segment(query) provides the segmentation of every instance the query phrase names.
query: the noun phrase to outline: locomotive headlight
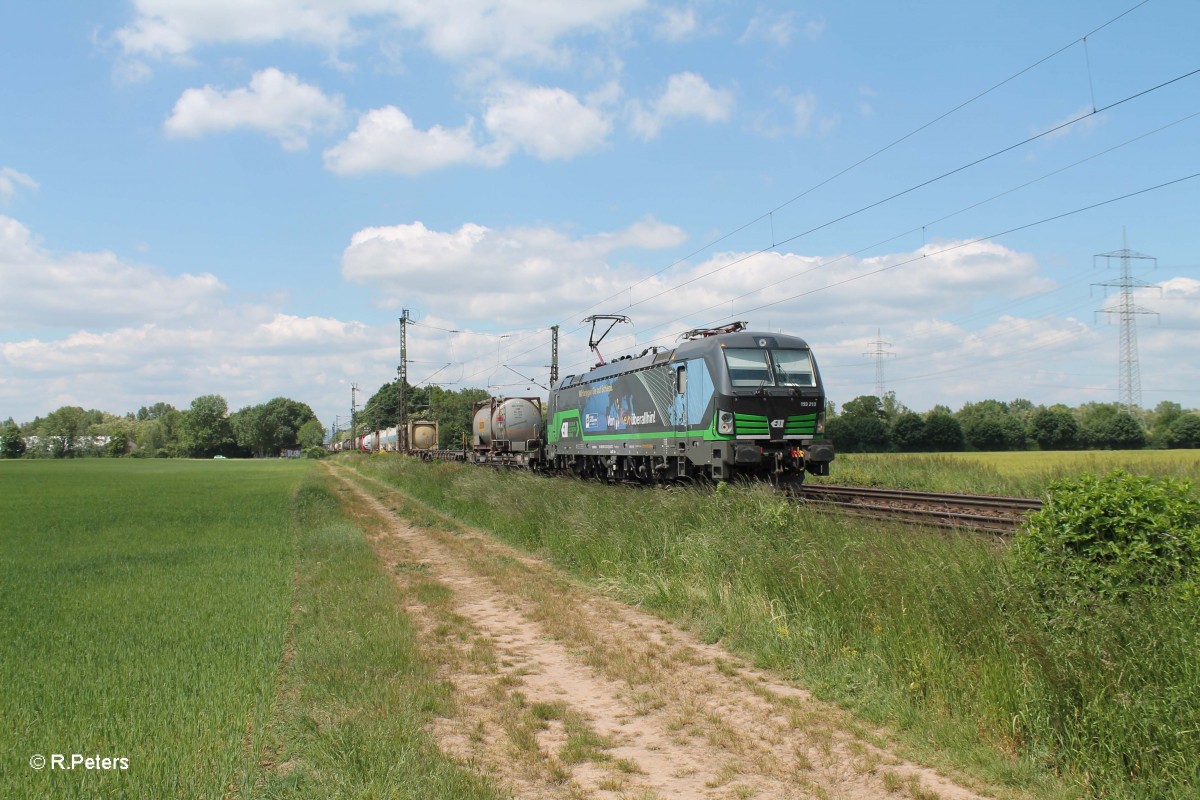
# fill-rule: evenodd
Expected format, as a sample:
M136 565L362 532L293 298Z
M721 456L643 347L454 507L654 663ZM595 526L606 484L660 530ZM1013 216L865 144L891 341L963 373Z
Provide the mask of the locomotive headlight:
M726 411L720 411L718 415L718 432L721 434L734 434L734 416L732 412Z
M818 414L815 430L816 434L825 434L825 412L823 411Z

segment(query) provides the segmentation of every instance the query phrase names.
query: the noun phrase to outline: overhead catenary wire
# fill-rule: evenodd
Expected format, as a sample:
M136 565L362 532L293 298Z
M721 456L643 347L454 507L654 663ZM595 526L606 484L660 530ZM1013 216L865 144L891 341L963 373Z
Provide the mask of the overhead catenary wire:
M1065 129L1094 115L1110 110L1130 101L1189 77L1200 74L1200 68L1114 102L1100 109L1092 111L986 155L852 211L827 221L748 254L708 272L671 286L626 307L631 308L690 284L756 256L775 250L781 245L790 243L935 183L963 171L979 165L1015 149ZM909 231L913 232L926 226Z
M566 324L567 319L590 311L691 259L765 219L772 219L775 213L865 164L907 140L933 126L1075 46L1091 37L1147 4L1150 0L1141 0L1132 6L1082 35L987 88L846 167L758 216L695 249L655 272L563 319L558 324ZM772 226L772 248L781 243L774 241L774 231ZM575 328L567 333L577 332L580 328ZM1097 113L1093 99L1093 113Z
M763 253L776 248L781 245L790 243L798 239L815 231L846 219L852 216L912 192L955 174L965 170L1017 148L1030 143L1044 137L1060 131L1070 126L1078 123L1090 117L1095 114L1099 114L1117 107L1123 104L1150 93L1159 90L1177 82L1193 76L1200 72L1200 68L1175 77L1171 79L1150 87L1134 94L1129 95L1116 101L1099 108L1095 107L1094 102L1092 111L1078 116L1059 125L1053 127L1040 133L1022 140L975 160L962 165L954 169L940 175L917 184L902 191L891 195L859 209L831 220L820 225L786 238L778 242L774 241L774 235L772 235L772 247L764 249L738 259L716 270L712 270L700 276L695 277L657 293L648 298L644 298L636 302L632 302L632 297L628 307L639 305L657 297L661 296L665 293L697 281L709 276L720 270L741 262L754 255ZM1122 17L1143 5L1148 0L1143 0L1143 2L1139 3L1090 32L1080 39L1075 40L1070 44L1049 55L1017 73L1015 73L1007 79L980 93L970 100L969 100L940 116L900 138L891 144L860 160L850 167L827 180L810 188L804 192L797 195L788 201L778 206L750 223L747 223L747 226L757 221L769 216L773 215L774 211L778 210L793 202L808 193L818 188L839 175L843 174L858 165L862 164L893 146L917 133L958 110L972 102L976 99L983 96L1008 82L1014 78L1034 68L1048 59L1079 42L1085 40L1087 36L1091 36L1100 30L1110 25ZM713 240L710 244L695 251L682 259L677 260L667 267L652 274L611 295L588 309L589 310L608 300L630 291L634 287L640 285L675 266L694 255L729 237L732 233L736 233L736 230L731 233ZM1074 166L1101 155L1112 150L1139 139L1170 126L1168 125L1142 135L1122 144L1101 152L1079 162L1075 162L1075 164L1065 167L1048 174L1052 175ZM997 195L992 198L978 202L947 216L939 218L935 223L947 219L955 214L968 210L997 197L1003 195ZM742 295L732 300L722 302L730 302L731 304L737 300L761 290L767 287L761 287L751 292ZM510 342L510 345L516 345L523 339L527 339L529 334L515 336L515 341ZM534 351L537 347L533 347L513 354L514 358ZM1032 181L1019 187L1015 187L1006 193L1014 191L1037 181ZM970 244L976 243L990 237L982 237L982 238L971 240ZM739 316L743 314L750 313L749 311L741 311L729 316ZM470 377L480 374L484 370L480 370L473 373L469 376L464 376L464 379ZM873 247L891 240L899 237L892 237L891 239L883 240L883 242L877 243ZM826 266L831 262L823 262L815 268ZM923 230L933 223L928 223L920 229ZM1188 119L1196 114L1192 114L1182 119ZM1010 229L1008 232L1022 229L1020 228ZM935 253L924 253L923 255L937 254ZM1094 205L1080 210L1095 207ZM746 226L742 226L739 230L743 230ZM1177 120L1175 124L1184 120ZM1039 180L1049 176L1048 175L1038 179ZM855 252L863 252L861 249ZM781 281L775 283L770 285L775 285ZM840 282L835 286L845 282ZM655 326L652 330L660 326ZM936 251L940 253L945 251ZM766 306L760 306L759 309ZM580 327L574 330L580 330ZM658 341L657 339L651 341Z
M831 259L822 260L806 269L792 273L772 282L755 288L736 296L700 309L693 309L685 317L678 317L650 327L648 331L666 327L731 302L735 302L833 265L910 235L919 230L924 231L944 221L1090 161L1191 119L1200 116L1200 112L1194 112L1177 120L1144 133L1019 185L925 223ZM770 251L770 248L751 252L674 287L678 288L707 277ZM923 239L922 252L927 244ZM651 298L661 296L665 291Z
M1104 200L988 235L957 243L932 252L923 252L918 256L894 263L799 293L713 319L703 323L701 327L713 327L736 317L741 317L772 307L893 270L914 263L930 256L940 255L1041 225L1185 182L1200 177L1200 171ZM648 340L646 344L670 340L680 331L676 331ZM572 367L586 362L575 362L568 366Z

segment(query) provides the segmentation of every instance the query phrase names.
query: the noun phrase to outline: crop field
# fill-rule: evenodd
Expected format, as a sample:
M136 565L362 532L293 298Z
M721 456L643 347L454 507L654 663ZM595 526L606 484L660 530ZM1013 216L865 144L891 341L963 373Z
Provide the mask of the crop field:
M421 738L420 724L445 695L415 651L402 616L394 614L394 597L357 528L339 521L337 498L321 487L311 462L89 460L0 462L0 718L6 727L0 745L0 797L109 798L185 797L189 798L359 796L372 786L383 796L410 796L394 787L405 782L405 773L380 777L375 766L344 765L381 747L411 754L427 786L448 786L442 796L487 797L478 778L460 774ZM346 725L331 709L356 710L355 717L405 717L408 725ZM362 677L386 671L364 698ZM377 768L398 771L395 757Z
M1115 468L1121 468L1132 474L1189 479L1194 486L1200 486L1200 450L1139 450L1135 451L1036 451L917 454L839 454L831 466L831 475L814 481L824 483L875 486L926 491L955 492L1018 496L1041 496L1051 481L1083 473L1104 474Z

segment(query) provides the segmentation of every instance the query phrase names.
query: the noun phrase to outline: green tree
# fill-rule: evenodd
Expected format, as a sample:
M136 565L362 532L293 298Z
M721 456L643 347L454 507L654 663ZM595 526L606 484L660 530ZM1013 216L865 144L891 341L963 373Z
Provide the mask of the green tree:
M6 423L0 430L0 458L20 458L26 451L26 444L19 427L14 424Z
M159 403L152 407L154 413L142 413L148 411L144 406L136 415L138 421L135 436L137 449L135 455L154 457L178 456L181 452L180 440L183 427L183 413L166 403Z
M429 400L429 408L421 410L422 415L439 422L439 447L453 449L460 447L463 435L471 434L471 426L474 403L489 399L490 393L485 390L471 388L455 391L447 390L436 386L430 387Z
M887 391L884 394L881 404L885 419L892 420L901 414L911 411L902 402L897 399L894 391Z
M284 446L297 444L299 431L309 420L316 421L316 416L308 405L288 398L277 397L261 405L243 408L232 417L231 422L238 446L258 456L277 455Z
M892 424L891 435L891 441L894 449L900 452L920 452L927 449L926 426L924 418L920 415L910 411L904 411L895 417Z
M41 424L38 434L47 440L50 453L56 457L75 457L82 454L83 445L82 440L89 422L88 416L82 407L75 406L64 406L50 413Z
M826 434L841 452L884 452L890 448L890 437L883 403L875 395L863 395L844 404L841 415L827 421Z
M184 453L193 457L209 457L230 449L235 442L228 414L227 402L219 395L204 395L193 400L188 411L183 413L180 440L180 445Z
M1171 424L1166 435L1166 445L1171 448L1193 449L1200 448L1200 416L1195 413L1186 413L1178 416Z
M399 385L397 381L391 381L382 385L379 390L369 398L366 404L358 413L356 423L359 432L381 430L396 426L399 418ZM407 387L407 393L410 410L412 406L412 387Z
M934 452L958 452L964 450L964 437L962 429L958 421L946 407L936 407L925 416L925 437L928 448Z
M1184 414L1183 408L1179 403L1171 401L1161 401L1149 415L1150 440L1153 446L1158 448L1170 446L1168 442L1170 428L1174 422Z
M103 455L110 457L121 457L126 455L129 445L129 438L127 433L122 430L118 430L109 435L109 439L103 448Z
M1090 447L1097 449L1142 449L1146 443L1146 432L1139 422L1125 410L1113 410L1112 413L1100 413L1093 415L1083 427L1083 437Z
M323 425L315 417L305 422L300 428L297 433L297 442L306 450L313 447L320 447L324 444L325 432Z
M956 415L967 443L977 451L1003 451L1024 449L1026 445L1026 434L1025 427L1020 417L1010 413L1007 404L992 399L973 403L967 403Z
M1071 450L1079 446L1080 428L1073 414L1064 407L1057 406L1050 408L1042 408L1033 413L1030 423L1030 434L1041 450Z
M163 402L157 402L150 406L142 406L136 414L136 421L147 421L161 419L169 415L177 413L177 409L171 404Z
M876 395L863 395L845 403L840 416L869 417L874 417L882 421L887 419L887 414L884 405Z

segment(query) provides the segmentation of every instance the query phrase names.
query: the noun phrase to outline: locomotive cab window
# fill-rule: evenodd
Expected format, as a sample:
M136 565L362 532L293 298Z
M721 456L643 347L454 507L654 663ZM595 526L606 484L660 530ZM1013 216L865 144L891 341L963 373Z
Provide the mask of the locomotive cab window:
M764 386L786 386L809 387L815 385L812 361L810 351L801 349L778 349L756 348L735 349L731 348L724 351L731 382L733 388L756 388Z
M774 363L776 384L782 386L794 386L809 387L814 385L814 372L810 351L795 349L776 349L771 351L771 356Z

